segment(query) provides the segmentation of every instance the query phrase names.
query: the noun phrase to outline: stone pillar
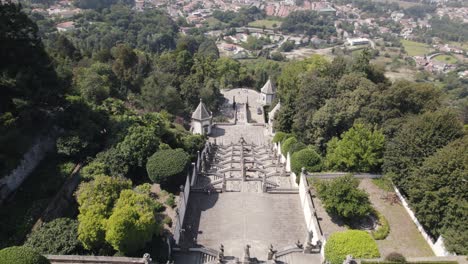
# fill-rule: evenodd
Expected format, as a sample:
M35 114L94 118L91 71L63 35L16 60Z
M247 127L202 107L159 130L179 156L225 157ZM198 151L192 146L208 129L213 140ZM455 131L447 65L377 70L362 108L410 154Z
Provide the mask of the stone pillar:
M266 179L266 175L264 172L263 178L263 182L262 184L264 194L266 191L267 193L267 184Z
M226 175L224 172L223 175L222 190L224 192L226 192L226 186L227 188L226 184L227 185L226 179Z

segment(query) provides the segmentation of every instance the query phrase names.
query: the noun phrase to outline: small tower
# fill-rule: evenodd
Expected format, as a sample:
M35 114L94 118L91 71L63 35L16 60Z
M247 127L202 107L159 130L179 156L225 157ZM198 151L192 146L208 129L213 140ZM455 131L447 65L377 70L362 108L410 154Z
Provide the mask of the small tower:
M261 96L262 104L267 105L271 105L275 98L275 94L276 90L273 84L269 78L268 80L262 88L261 91Z
M195 111L194 111L192 115L191 130L193 134L209 135L211 133L212 123L212 116L211 112L208 111L205 105L200 98L200 102Z

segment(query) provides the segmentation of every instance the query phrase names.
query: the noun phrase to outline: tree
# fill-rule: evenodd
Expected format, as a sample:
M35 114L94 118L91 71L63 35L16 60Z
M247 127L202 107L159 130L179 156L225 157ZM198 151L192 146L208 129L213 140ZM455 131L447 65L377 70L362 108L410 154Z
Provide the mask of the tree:
M317 190L319 197L322 201L327 212L341 217L345 220L350 220L353 218L366 216L373 212L373 209L370 203L368 194L365 191L358 189L359 181L352 176L348 174L348 175L337 178L328 182L326 181L321 181L317 183Z
M308 172L317 172L321 170L322 168L322 158L313 148L309 147L304 149L303 149L296 152L291 156L291 167L292 171L298 175L300 174L303 167Z
M143 248L161 228L160 223L157 223L155 217L155 211L163 206L154 201L148 194L142 193L138 193L132 190L123 190L120 194L120 196L115 205L112 214L107 221L106 236L106 240L116 250L125 254L129 254L134 253L138 250Z
M131 166L138 167L144 167L149 156L153 154L158 148L160 139L157 136L155 127L145 126L133 126L129 128L128 133L125 137L123 141L118 144L117 147L118 151L124 156L127 163Z
M46 223L29 235L27 240L24 245L33 248L42 254L64 255L68 255L76 253L76 251L81 245L78 239L78 222L79 221L67 218L57 218L50 222Z
M0 258L2 263L15 264L50 264L50 262L47 258L43 256L33 249L28 247L22 246L15 246L6 248L0 250Z
M383 168L385 173L391 175L393 181L405 194L414 186L411 182L411 174L414 169L421 165L424 159L432 154L438 149L446 145L451 141L463 135L463 129L457 115L453 111L443 109L433 112L428 112L418 116L409 117L406 121L396 133L394 137L387 142L385 151Z
M468 199L466 193L468 169L468 136L464 136L463 138L457 139L425 159L421 166L413 171L411 179L411 187L408 191L408 196L412 207L415 212L418 219L425 228L430 233L435 237L441 234L444 238L446 246L453 252L460 254L466 254L468 246L468 231L463 227L468 217ZM451 236L456 233L457 235Z
M329 261L332 264L341 264L345 260L347 255L351 255L357 259L371 259L381 257L376 243L368 233L364 231L356 230L346 230L348 231L336 232L331 234L326 243L325 248L325 259Z
M145 79L142 89L141 93L143 102L145 108L151 111L158 111L165 110L171 113L176 113L180 112L181 99L179 93L172 83L175 77L174 75L165 73L155 72Z
M96 104L100 103L107 98L108 98L115 85L115 77L110 67L106 64L97 62L87 68L81 68L77 70L75 77L75 84L78 89L83 97L87 100Z
M131 188L131 181L121 178L115 178L101 175L96 177L93 181L80 184L80 185L76 194L79 207L79 212L78 219L79 223L78 230L78 238L86 249L90 250L102 247L105 243L105 236L106 222L111 213L115 202L119 197L120 193L122 190Z
M112 66L112 70L120 82L120 94L124 96L127 94L129 88L133 88L132 87L136 78L136 67L138 62L138 58L136 54L131 47L125 44L120 44L112 49L112 54L114 58L114 61Z
M149 158L146 166L149 178L156 183L171 183L173 184L182 183L185 175L186 170L189 163L189 156L184 150L180 149L169 149L157 151Z
M214 41L210 39L207 39L201 43L198 49L198 53L203 56L210 57L211 57L214 59L218 59L219 57L219 51Z
M334 138L327 143L326 167L337 170L367 172L378 171L383 161L383 153L385 140L384 136L380 130L372 129L362 124L355 124L351 129L344 133L341 140Z
M298 140L293 135L285 140L284 141L281 146L281 153L285 156L290 152L291 148L293 145L298 143ZM291 152L290 154L292 154Z

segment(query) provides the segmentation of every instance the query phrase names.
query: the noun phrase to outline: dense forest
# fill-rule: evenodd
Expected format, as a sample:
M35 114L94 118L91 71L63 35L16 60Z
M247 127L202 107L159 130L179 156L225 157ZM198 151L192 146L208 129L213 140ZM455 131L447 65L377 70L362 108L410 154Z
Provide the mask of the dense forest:
M466 189L467 157L467 138L462 119L466 114L466 107L459 109L453 108L441 90L431 84L402 81L391 83L385 78L382 71L369 63L370 54L366 51L350 60L339 57L330 62L319 56L314 56L308 59L290 62L282 67L282 72L277 77L278 93L282 108L276 117L276 129L280 131L276 134L274 141L282 143L282 152L292 154L292 169L299 173L301 167L306 167L310 171L336 171L384 173L387 180L391 181L407 196L416 212L418 219L435 239L440 235L444 236L448 249L466 255L466 243L468 232L459 230L468 217ZM454 232L461 232L459 236L453 236Z
M383 172L408 197L420 221L434 237L443 236L449 249L466 255L468 236L467 230L459 231L468 218L468 198L465 189L467 170L467 137L463 122L466 118L466 106L452 103L466 97L462 82L447 81L442 89L431 84L405 81L390 82L379 68L370 63L370 53L366 50L350 59L338 57L330 61L317 55L304 60L281 63L261 58L246 62L220 57L214 40L200 34L180 35L178 24L165 13L155 10L136 12L122 1L105 1L95 6L88 6L92 1L79 1L81 6L92 9L81 13L74 32L59 33L49 19L11 2L0 3L0 90L0 173L5 174L18 165L23 154L40 134L58 133L55 149L37 171L46 180L37 182L31 192L15 198L22 201L0 207L0 248L24 243L46 254L94 254L140 256L147 249L162 248L163 228L169 221L154 217L153 213L174 206L174 197L190 163L207 138L189 133L189 117L201 98L214 113L222 103L219 90L234 87L252 87L258 90L270 76L278 86L277 94L282 106L275 122L278 132L274 140L283 143L284 152L307 153L308 158L293 163L294 171L306 166L309 171ZM60 187L66 176L76 164L84 164L81 170L82 182L76 193L76 208L67 215L70 219L56 219L29 235L34 219L38 218L47 201ZM310 25L309 20L318 21L316 13L298 14L286 18L282 25L286 31L333 34L331 19ZM233 26L242 25L265 16L260 10L247 9L237 13L221 12L214 14L218 19ZM150 183L160 183L165 192L164 197L156 201L150 197ZM161 252L151 252L153 257Z

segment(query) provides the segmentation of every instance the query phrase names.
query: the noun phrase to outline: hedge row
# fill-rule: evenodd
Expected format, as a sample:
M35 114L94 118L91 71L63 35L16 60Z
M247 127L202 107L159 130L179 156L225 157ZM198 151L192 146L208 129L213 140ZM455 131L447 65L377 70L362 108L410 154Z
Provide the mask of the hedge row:
M347 255L351 255L357 259L365 259L376 258L381 257L376 243L374 240L367 232L359 230L348 230L346 231L333 233L329 238L325 246L325 258L332 264L342 264L345 259Z
M50 264L50 262L47 258L43 256L33 249L28 247L16 246L11 247L0 250L0 263L11 264Z
M377 212L376 212L380 226L377 230L372 231L372 235L375 240L381 240L385 239L388 235L390 231L390 227L388 222L386 218L381 213Z
M460 262L454 261L412 261L410 262L406 262L404 263L411 264L457 264ZM361 261L361 264L401 264L401 262L383 261Z

